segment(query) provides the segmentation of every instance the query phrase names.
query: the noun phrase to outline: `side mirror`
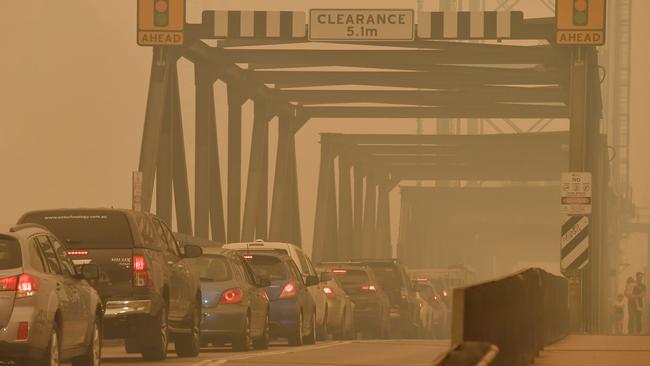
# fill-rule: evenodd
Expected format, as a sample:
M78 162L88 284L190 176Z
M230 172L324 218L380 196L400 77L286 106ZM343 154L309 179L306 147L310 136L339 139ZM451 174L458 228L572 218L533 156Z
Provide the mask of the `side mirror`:
M190 244L186 244L183 248L184 254L184 258L195 258L200 257L203 255L203 251L201 247L194 245Z
M100 268L98 265L94 264L85 264L80 267L82 268L81 269L80 274L82 278L88 281L97 280L100 278Z
M306 277L305 284L308 288L309 287L317 285L320 283L319 277L312 275Z
M331 281L332 279L332 274L329 272L321 272L320 275L320 281L321 283L325 283Z
M268 276L264 275L260 276L257 276L256 283L258 288L263 288L271 286L271 282Z

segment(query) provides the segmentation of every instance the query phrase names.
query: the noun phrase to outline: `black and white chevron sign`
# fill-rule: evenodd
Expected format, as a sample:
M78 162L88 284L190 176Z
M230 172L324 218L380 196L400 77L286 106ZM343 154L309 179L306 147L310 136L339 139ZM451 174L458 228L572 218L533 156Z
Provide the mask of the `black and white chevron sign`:
M589 263L589 226L590 222L588 216L579 215L577 216L567 216L562 226L561 247L561 268L563 272L570 272L582 269Z

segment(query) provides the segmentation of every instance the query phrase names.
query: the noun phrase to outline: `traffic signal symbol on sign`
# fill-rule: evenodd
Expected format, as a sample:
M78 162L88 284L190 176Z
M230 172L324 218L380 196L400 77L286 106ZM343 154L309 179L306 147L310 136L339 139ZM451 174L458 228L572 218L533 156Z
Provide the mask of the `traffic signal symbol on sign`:
M185 0L138 0L138 31L183 31L185 23Z
M573 24L577 26L584 26L588 24L589 20L589 0L574 0Z

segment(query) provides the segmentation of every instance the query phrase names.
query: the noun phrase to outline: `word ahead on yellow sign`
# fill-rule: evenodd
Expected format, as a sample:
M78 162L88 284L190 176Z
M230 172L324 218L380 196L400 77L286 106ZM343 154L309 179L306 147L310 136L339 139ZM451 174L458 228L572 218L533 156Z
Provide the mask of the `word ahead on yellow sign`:
M182 45L184 41L185 11L185 0L138 0L138 44L142 46L173 46Z
M605 41L606 13L606 0L556 0L556 21L557 27L556 40L557 44L568 45L603 45Z

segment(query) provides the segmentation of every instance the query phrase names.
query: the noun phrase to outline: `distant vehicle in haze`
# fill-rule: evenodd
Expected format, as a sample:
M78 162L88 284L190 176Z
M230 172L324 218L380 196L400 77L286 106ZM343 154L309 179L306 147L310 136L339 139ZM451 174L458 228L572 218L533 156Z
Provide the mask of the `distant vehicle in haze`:
M305 254L299 246L290 243L270 242L265 242L261 240L256 241L248 243L229 243L222 246L226 249L237 250L241 252L260 251L265 251L277 253L280 252L286 254L292 259L302 275L303 281L310 276L319 276L309 256ZM310 286L308 290L314 301L316 308L316 314L317 332L321 335L321 339L325 338L328 332L327 328L329 311L327 298L318 286Z
M449 336L450 326L450 317L451 319L450 309L443 300L440 292L436 290L432 283L426 278L417 278L413 280L419 299L426 302L431 308L432 316L429 330L425 333L425 337L430 338L446 338Z
M0 362L15 361L19 366L44 365L57 366L70 359L73 366L99 366L101 358L103 305L97 291L86 281L95 281L99 276L99 267L93 264L83 265L78 272L59 240L42 226L29 224L15 226L8 232L0 232Z
M417 300L417 295L404 266L396 259L365 259L358 261L372 269L382 289L388 294L390 301L390 307L391 327L392 331L399 334L405 338L415 338L420 332L420 321L419 316L420 312Z
M355 305L350 297L345 291L337 276L334 276L331 271L321 268L317 268L321 282L319 286L322 291L326 294L328 305L327 329L332 332L334 339L353 339L356 334L354 323L354 313Z
M247 262L236 252L227 249L205 248L203 256L190 260L190 265L197 270L200 276L202 299L201 343L204 345L230 343L234 351L248 351L252 348L259 349L268 349L270 333L270 305L268 296L264 288L270 286L269 279L256 276Z
M175 353L182 357L196 357L200 350L201 294L198 275L188 265L187 259L200 256L202 252L200 247L192 245L180 245L166 225L154 215L130 210L110 209L60 209L29 212L20 219L18 223L36 223L46 227L63 241L68 253L76 264L92 263L101 266L101 278L93 283L105 304L103 337L110 339L124 339L127 353L141 353L146 360L166 360L169 340L175 341Z
M383 339L391 337L391 324L389 316L390 306L390 301L388 296L384 291L375 276L371 268L359 262L324 262L317 265L321 268L329 270L342 286L347 295L349 296L354 304L354 321L356 330L360 331L366 336Z
M270 279L270 285L265 288L270 304L270 331L272 339L286 337L289 345L298 346L305 344L315 344L317 339L316 307L308 288L317 286L320 280L315 276L309 276L304 279L293 260L287 255L283 253L273 253L257 251L243 254L244 259L250 264L256 276Z

